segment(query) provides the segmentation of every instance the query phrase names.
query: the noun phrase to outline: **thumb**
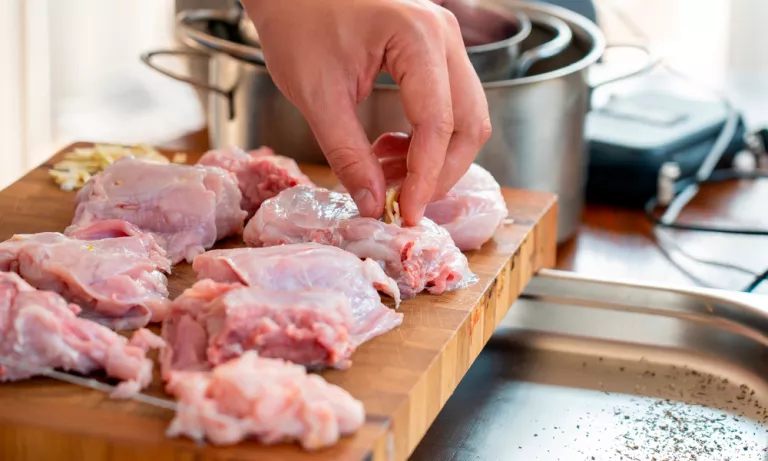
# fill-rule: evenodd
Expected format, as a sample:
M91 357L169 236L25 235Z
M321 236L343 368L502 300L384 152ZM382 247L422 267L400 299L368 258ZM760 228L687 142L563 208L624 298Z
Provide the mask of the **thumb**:
M307 108L308 121L317 140L331 168L343 186L351 195L357 205L361 216L378 218L382 215L384 208L385 182L381 166L372 152L372 147L356 114L355 105L349 97L335 98L335 104L324 104L322 100L314 100L311 107Z

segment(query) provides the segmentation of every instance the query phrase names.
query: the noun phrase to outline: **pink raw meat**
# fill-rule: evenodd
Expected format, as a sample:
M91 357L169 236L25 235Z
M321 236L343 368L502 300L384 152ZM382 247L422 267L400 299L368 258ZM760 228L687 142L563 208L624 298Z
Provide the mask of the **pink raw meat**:
M245 248L209 251L195 258L193 266L199 280L208 279L224 283L239 283L275 291L300 292L317 288L330 290L345 295L348 300L354 325L349 331L352 344L358 345L401 324L403 315L383 305L378 291L393 297L397 308L400 301L400 293L394 280L386 276L381 267L371 260L361 260L354 255L338 248L313 243L284 245L267 248Z
M295 291L277 291L254 286L246 287L238 283L225 284L206 279L198 282L173 301L169 318L163 323L163 337L168 345L160 355L164 377L172 370L204 370L237 357L247 350L257 350L262 357L279 358L313 368L327 366L344 369L350 365L350 357L354 350L369 334L370 325L356 324L347 295L326 288L312 287ZM402 323L402 315L381 306L380 310L387 325L377 325L377 335Z
M239 208L242 197L235 176L222 168L173 164L162 164L129 157L119 159L100 173L91 178L76 196L77 207L72 225L65 230L65 234L69 235L100 221L118 219L130 222L143 231L151 233L166 252L174 265L185 259L190 262L197 255L212 247L217 240L240 233L247 214Z
M287 440L298 441L305 450L314 450L335 444L341 436L355 433L364 423L365 415L363 404L341 388L328 383L319 375L307 373L304 367L281 360L259 357L256 351L248 351L239 358L218 366L210 372L172 372L166 390L178 398L179 408L166 433L170 437L186 436L198 441L206 439L216 445L232 445L246 438L254 438L265 444L276 444Z
M7 241L0 243L0 270L16 272L35 288L59 292L68 300L88 308L83 315L114 329L134 329L145 325L150 321L160 321L164 318L168 305L167 280L163 272L170 273L171 265L163 249L158 246L152 236L141 232L133 226L123 221L112 220L99 223L90 228L83 228L78 235L83 238L95 238L99 240L82 240L51 232L45 233L16 235Z
M360 217L356 206L349 194L330 191L326 189L297 186L282 192L275 197L266 201L247 225L243 235L247 244L254 246L269 246L303 242L316 242L341 248L350 252L363 259L369 258L379 263L387 274L396 281L403 298L411 298L426 288L432 295L465 287L476 282L477 278L469 269L467 259L455 245L447 231L427 218L423 218L417 226L403 227L370 218Z
M53 369L86 374L103 368L108 375L121 381L114 393L113 397L127 397L138 392L151 383L153 363L145 354L149 347L162 346L162 340L147 330L140 329L131 341L104 327L89 320L77 317L81 309L73 304L69 304L56 292L36 290L15 273L0 272L0 381L17 381L44 374L46 370Z
M445 196L427 205L424 215L447 230L457 247L464 251L477 250L492 237L496 230L501 226L508 214L508 210L500 186L491 173L473 162L464 175ZM410 137L401 133L385 133L374 142L373 149L380 162L389 187L396 187L401 183L407 172L407 155L410 144ZM340 186L333 190L347 192Z
M311 180L303 174L294 160L284 156L276 155L269 147L262 147L247 153L238 147L227 147L209 151L202 156L197 164L221 167L235 174L242 194L241 208L248 212L248 217L252 216L265 200L275 196L281 191L299 184L313 186Z
M477 250L486 242L491 239L496 230L501 226L508 214L508 210L499 185L489 172L476 164L472 164L467 172L451 190L442 199L429 203L425 210L425 216L446 229L458 247L462 250Z

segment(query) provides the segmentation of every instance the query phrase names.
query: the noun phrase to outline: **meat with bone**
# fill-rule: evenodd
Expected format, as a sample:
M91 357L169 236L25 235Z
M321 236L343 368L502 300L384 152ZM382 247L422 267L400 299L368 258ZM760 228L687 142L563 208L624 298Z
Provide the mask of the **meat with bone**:
M281 360L259 357L256 351L248 351L239 358L218 366L210 372L173 372L165 389L178 398L179 408L166 433L170 437L186 436L199 441L206 439L215 445L230 445L247 438L254 438L265 444L275 444L287 440L298 441L306 450L314 450L335 444L341 436L355 433L364 424L365 416L363 405L340 387L327 383L321 376L307 372L304 367Z
M365 339L370 336L370 326L355 321L349 299L345 294L328 288L310 287L295 291L279 291L255 286L247 287L239 283L218 283L206 278L198 282L173 301L168 319L163 323L163 337L168 346L161 353L162 374L167 377L170 370L205 370L210 366L215 366L242 355L245 350L256 350L261 357L280 358L313 368L328 366L344 369L349 366L351 353ZM376 332L381 333L402 323L402 315L383 307L377 307L382 317L377 324Z
M480 166L473 163L465 174L450 190L445 196L428 204L423 215L448 230L455 244L463 251L476 250L489 240L507 217L508 211L500 186L491 173ZM407 172L407 155L410 144L410 137L401 133L385 133L374 142L373 149L381 164L389 187L398 187ZM345 192L340 186L336 191Z
M89 180L76 196L76 210L72 225L66 229L65 234L71 234L100 221L118 219L130 222L145 232L149 232L166 251L173 265L185 259L190 262L194 257L212 246L217 240L241 233L246 214L240 207L242 196L234 175L220 168L174 164L162 164L124 156Z
M146 387L151 382L153 362L144 355L149 348L161 346L162 340L147 330L140 329L131 341L104 327L89 320L77 316L80 310L78 306L67 303L57 292L36 290L15 273L0 272L0 381L18 381L42 374L49 369L58 369L86 374L103 368L109 376L121 380L114 393L113 397L127 397Z
M223 283L239 283L268 290L301 293L318 288L330 290L345 295L349 303L353 324L349 332L352 343L357 345L394 328L402 323L402 315L382 304L378 291L391 296L398 307L400 300L400 293L394 280L388 277L377 263L371 260L361 260L354 255L338 248L314 243L293 244L265 248L243 248L223 250L211 250L194 259L193 268L199 280L208 279ZM313 295L305 294L309 300ZM342 328L345 323L336 325Z
M465 287L476 282L477 278L469 269L467 259L455 245L447 231L427 218L423 218L418 226L402 227L370 218L360 217L356 206L349 194L330 191L326 189L297 186L282 192L275 197L266 201L247 225L243 235L246 243L253 246L269 246L303 242L314 242L339 247L365 259L369 258L379 263L386 273L396 281L403 298L410 298L427 288L430 293L437 294Z
M313 186L311 180L303 174L293 159L275 154L270 148L264 147L248 152L236 147L227 147L209 151L202 156L197 164L221 167L235 174L242 194L241 208L247 212L250 218L264 201L276 195L281 191L299 184Z
M98 223L92 227L81 229L79 236L87 240L76 239L54 232L16 235L7 241L0 243L0 271L16 272L35 288L58 292L68 300L87 308L84 316L115 329L132 329L144 326L151 321L160 321L164 318L168 305L167 279L163 272L170 273L171 265L163 249L158 246L151 235L143 233L129 223L117 219Z

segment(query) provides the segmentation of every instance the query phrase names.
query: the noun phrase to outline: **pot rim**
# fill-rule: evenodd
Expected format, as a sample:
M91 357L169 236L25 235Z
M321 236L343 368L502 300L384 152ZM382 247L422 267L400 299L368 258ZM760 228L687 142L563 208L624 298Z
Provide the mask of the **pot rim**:
M513 35L502 40L465 47L467 51L470 54L494 51L507 48L518 45L527 38L532 30L532 23L526 14L518 11L497 11L500 9L494 8L495 12L499 13L510 23L514 24L517 30ZM241 14L238 19L238 26L242 34L244 29L248 30L249 35L248 39L253 43L247 43L239 44L232 42L233 45L242 45L260 49L260 42L258 32L253 25L249 18L245 15ZM224 19L223 14L220 19ZM212 12L217 10L208 10ZM194 20L203 18L194 18Z
M504 18L515 23L518 28L517 32L512 36L502 40L466 47L467 54L475 54L498 50L520 45L530 34L532 30L532 25L531 21L526 14L519 12L503 11Z
M484 89L503 88L555 80L581 71L593 64L602 56L606 48L606 40L603 33L596 24L585 17L565 8L536 1L522 2L515 0L481 0L481 3L493 3L497 6L522 11L526 17L528 12L542 13L550 15L562 20L571 28L574 36L590 41L590 49L582 58L573 63L555 70L540 74L519 78L486 82L482 84ZM183 10L177 16L177 33L183 42L188 44L192 43L209 51L220 53L253 65L266 66L260 49L250 46L219 38L191 27L188 22L216 19L225 20L232 18L226 11L211 9ZM372 86L376 90L399 91L397 84L376 83Z

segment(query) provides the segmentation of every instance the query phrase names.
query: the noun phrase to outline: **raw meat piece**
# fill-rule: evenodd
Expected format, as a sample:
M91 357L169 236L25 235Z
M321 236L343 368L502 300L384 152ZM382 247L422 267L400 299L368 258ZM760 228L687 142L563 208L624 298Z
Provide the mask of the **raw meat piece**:
M231 445L251 436L266 444L273 444L296 439L306 451L317 449L335 444L341 436L355 433L364 424L365 414L363 404L340 387L327 383L321 376L307 373L303 367L278 359L262 358L254 351L248 351L239 358L218 366L211 372L173 372L165 389L178 398L179 408L166 433L170 437L186 436L198 441L205 439L216 445Z
M492 237L496 230L501 226L508 214L508 210L499 185L489 172L476 164L472 164L467 172L451 190L442 199L429 203L425 210L425 216L447 229L453 240L461 250L477 250Z
M241 208L248 212L248 217L252 216L265 200L275 196L281 191L299 184L313 186L311 180L303 174L293 159L275 154L269 147L262 147L247 153L238 147L228 147L210 151L203 155L199 161L200 165L216 166L226 169L236 175L242 195Z
M339 247L365 259L369 258L379 263L387 274L397 282L402 298L411 298L426 288L430 293L435 294L465 287L476 282L477 278L469 269L467 259L455 245L447 231L424 217L417 226L403 227L373 219L360 217L356 206L349 194L330 191L326 189L297 186L282 192L275 197L266 201L247 225L243 235L246 243L253 246L268 246L302 242L315 242Z
M348 298L354 325L350 332L352 342L357 345L386 332L401 324L403 316L382 304L377 290L394 298L396 308L400 302L400 293L394 280L386 276L381 267L371 260L361 260L354 255L338 248L314 243L293 244L265 248L245 248L209 251L195 258L193 266L199 280L208 279L224 283L239 283L276 291L299 292L315 288L323 288L343 294Z
M166 343L160 336L158 336L146 328L140 328L133 333L128 345L139 348L146 352L152 349L160 349L164 348Z
M204 370L208 364L215 366L237 357L247 350L257 350L262 357L279 358L310 367L330 366L343 369L349 367L352 351L369 335L365 324L358 325L353 318L349 298L342 293L327 288L311 287L295 291L281 291L266 289L256 286L246 287L238 283L225 284L206 279L197 282L173 302L169 316L163 325L163 336L168 346L160 355L164 377L171 370ZM382 306L378 307L388 325L381 325L376 331L381 333L402 323L402 316ZM178 361L174 356L178 350Z
M17 381L41 374L41 369L58 369L86 374L103 368L109 376L121 380L112 397L128 397L143 389L151 382L153 362L144 355L149 347L162 346L162 340L147 330L140 329L131 341L104 327L89 320L77 317L81 309L73 304L69 304L57 293L35 289L14 273L0 272L0 381Z
M93 320L115 329L134 329L145 325L151 321L159 322L164 318L168 305L167 279L163 272L170 273L171 265L163 249L158 246L152 236L123 221L111 220L98 223L92 227L82 229L76 234L83 238L102 238L98 240L80 240L57 233L19 234L0 244L0 270L16 272L35 288L59 292L68 300L87 308L83 315Z
M241 195L235 176L221 168L172 164L162 164L124 156L89 180L76 196L77 207L72 225L65 230L65 234L69 235L100 221L118 219L130 222L145 232L150 232L166 251L173 265L185 259L190 262L194 257L212 246L217 240L241 233L246 215L240 208Z
M508 210L499 185L492 174L477 164L472 164L464 175L444 197L427 205L424 215L448 231L457 247L464 251L479 249L484 243L490 239L508 215ZM411 137L401 133L385 133L374 142L373 149L380 162L389 187L398 187L407 173L406 161ZM340 185L333 190L341 192L347 191Z

